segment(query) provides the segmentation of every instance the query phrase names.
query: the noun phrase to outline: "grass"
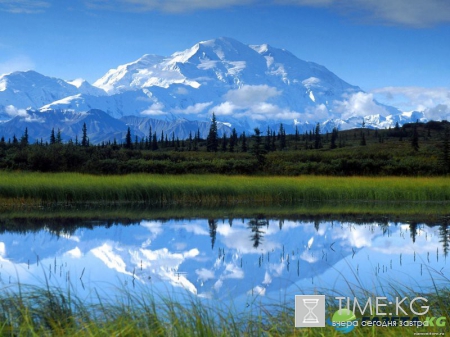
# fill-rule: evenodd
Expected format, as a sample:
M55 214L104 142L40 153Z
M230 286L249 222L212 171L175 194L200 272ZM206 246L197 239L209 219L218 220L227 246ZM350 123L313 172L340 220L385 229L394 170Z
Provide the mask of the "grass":
M342 334L329 325L323 328L294 328L295 314L293 305L285 304L262 306L253 312L239 313L234 308L208 304L195 297L188 298L181 302L174 300L169 297L160 297L147 293L137 295L124 291L123 297L108 301L98 298L96 303L90 304L70 293L65 293L57 289L29 287L22 286L19 293L4 289L0 296L0 336L7 336L341 336ZM350 334L354 336L393 336L410 335L415 332L439 333L450 331L448 327L407 328L363 327L359 326ZM429 315L445 316L448 325L449 318L448 307L449 289L442 289L432 294L420 294L427 297L433 311ZM338 310L337 304L327 301L327 316ZM411 291L409 299L419 295ZM384 307L388 313L390 307ZM394 290L394 295L401 294ZM375 296L367 292L367 296Z
M187 205L203 206L229 205L260 202L269 203L296 204L302 202L352 201L417 202L450 202L450 179L443 177L418 178L388 177L333 177L311 176L287 177L263 177L208 175L157 175L135 174L120 176L101 176L73 173L46 174L42 173L0 172L0 199L3 205L12 204L67 203L86 202L97 203L132 202L143 202L155 205Z

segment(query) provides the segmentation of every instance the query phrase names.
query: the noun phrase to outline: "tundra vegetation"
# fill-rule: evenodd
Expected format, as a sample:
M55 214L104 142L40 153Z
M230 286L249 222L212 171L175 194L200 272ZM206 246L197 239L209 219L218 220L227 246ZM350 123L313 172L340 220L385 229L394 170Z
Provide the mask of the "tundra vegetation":
M407 124L384 130L376 130L365 128L343 131L334 130L330 133L321 134L319 124L314 130L301 134L286 135L283 125L277 130L263 130L255 129L253 135L237 134L234 129L230 135L219 136L214 119L207 139L200 138L199 133L191 134L189 138L181 140L169 135L158 135L150 130L147 137L139 138L132 135L129 128L123 140L115 140L93 145L89 143L88 132L85 128L79 139L62 142L61 131L52 131L49 141L40 140L30 144L27 129L19 139L15 136L11 139L0 138L0 170L16 171L61 172L75 172L102 175L111 175L135 173L184 174L269 175L293 176L302 175L357 176L432 176L448 174L450 169L450 124L446 122L435 122Z

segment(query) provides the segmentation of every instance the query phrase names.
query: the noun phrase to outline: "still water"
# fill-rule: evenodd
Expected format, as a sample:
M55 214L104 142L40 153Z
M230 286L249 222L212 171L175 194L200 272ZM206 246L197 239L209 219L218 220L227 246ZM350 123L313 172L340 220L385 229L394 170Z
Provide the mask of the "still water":
M390 222L358 224L338 221L321 221L311 222L261 218L231 219L145 220L129 225L84 222L67 231L55 232L44 225L41 230L30 232L5 232L0 235L0 288L9 289L19 285L55 286L73 292L81 299L94 302L100 298L112 299L121 292L166 294L172 298L190 296L230 303L243 308L264 302L294 302L294 295L318 293L328 295L352 296L365 289L378 297L394 290L407 292L424 292L436 285L448 285L450 270L447 260L450 242L450 229L445 225L430 226L422 224L394 223Z

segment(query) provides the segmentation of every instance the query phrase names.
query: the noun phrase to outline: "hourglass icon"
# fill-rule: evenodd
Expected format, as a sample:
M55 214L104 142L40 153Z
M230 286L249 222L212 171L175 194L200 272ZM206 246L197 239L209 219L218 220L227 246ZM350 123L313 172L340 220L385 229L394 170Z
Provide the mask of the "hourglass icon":
M318 317L313 313L313 309L318 305L319 299L305 298L307 299L302 299L304 306L308 309L308 313L307 314L303 319L303 323L319 323Z

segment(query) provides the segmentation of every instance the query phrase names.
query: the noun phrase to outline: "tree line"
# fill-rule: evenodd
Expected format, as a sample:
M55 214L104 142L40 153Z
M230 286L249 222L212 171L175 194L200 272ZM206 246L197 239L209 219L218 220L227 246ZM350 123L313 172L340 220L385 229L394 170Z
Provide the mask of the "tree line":
M0 169L52 172L82 172L98 174L122 174L138 172L159 173L210 173L288 175L309 174L334 175L440 175L449 173L450 163L450 133L449 122L412 123L383 130L364 128L342 131L335 128L330 132L322 132L318 123L313 130L300 134L296 128L295 134L287 134L282 123L277 131L268 128L264 132L257 127L249 136L243 131L239 136L234 128L230 134L219 135L215 115L213 115L209 132L205 139L201 138L200 132L190 133L186 140L162 132L159 136L150 128L147 137L133 136L129 127L124 139L92 144L89 139L87 127L84 123L80 137L63 142L60 130L52 130L48 141L40 140L30 144L27 127L20 139L15 136L11 139L0 138Z

